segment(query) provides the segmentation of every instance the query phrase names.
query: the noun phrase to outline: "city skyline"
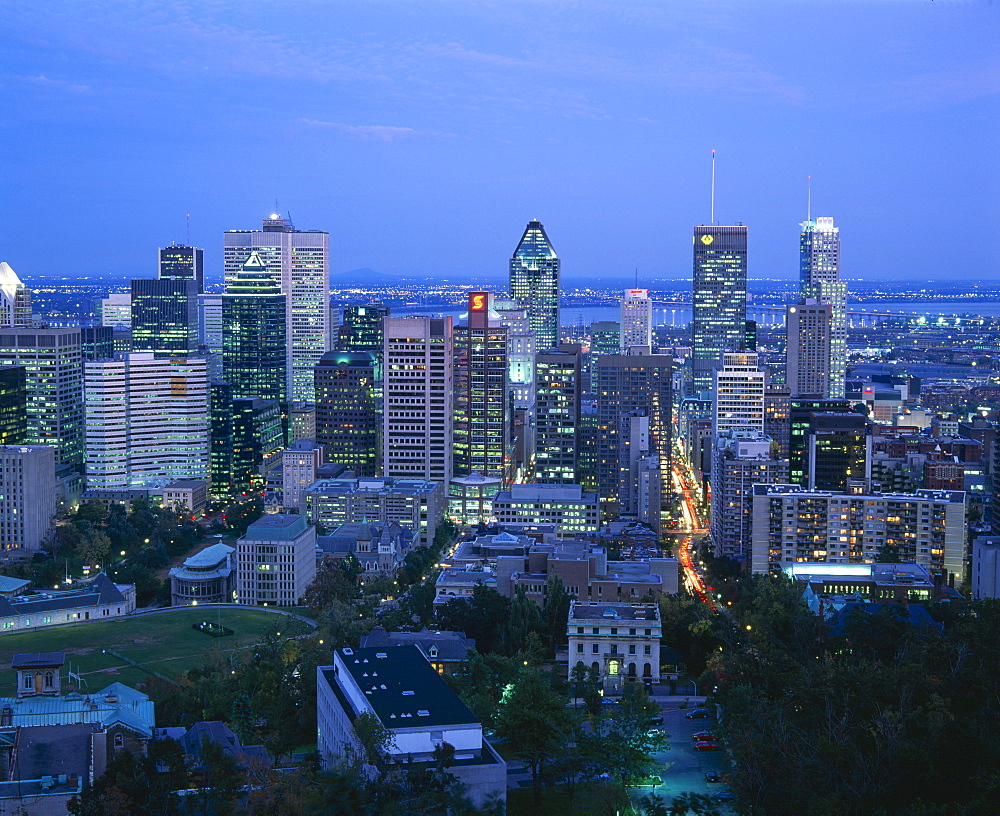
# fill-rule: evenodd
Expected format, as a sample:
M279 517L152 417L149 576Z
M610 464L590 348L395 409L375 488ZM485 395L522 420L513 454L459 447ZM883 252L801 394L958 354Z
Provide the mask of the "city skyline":
M813 177L813 213L833 214L851 239L843 260L844 278L941 280L955 265L982 280L997 274L989 252L997 231L996 166L981 160L982 147L996 141L995 13L975 4L909 2L799 4L763 0L755 4L679 3L656 7L622 4L488 6L415 2L386 15L381 4L344 3L335 16L323 7L290 2L281 13L225 1L188 8L157 2L136 10L110 5L96 25L88 10L50 1L10 10L3 38L7 61L4 176L19 215L0 226L5 258L26 281L53 274L153 276L156 248L176 242L205 248L206 273L215 280L222 262L218 233L251 224L274 207L305 225L331 231L331 269L335 274L366 267L388 276L502 276L511 233L534 216L556 233L566 281L630 277L637 266L641 280L686 278L686 238L692 225L709 220L709 151L718 150L716 208L721 223L743 222L755 232L749 276L794 279L798 260L789 232L806 217L806 177ZM117 223L114 253L91 238L96 213ZM921 241L886 240L887 225L902 221ZM974 212L981 241L954 242ZM449 252L437 253L442 221L448 225ZM54 227L65 241L46 239Z

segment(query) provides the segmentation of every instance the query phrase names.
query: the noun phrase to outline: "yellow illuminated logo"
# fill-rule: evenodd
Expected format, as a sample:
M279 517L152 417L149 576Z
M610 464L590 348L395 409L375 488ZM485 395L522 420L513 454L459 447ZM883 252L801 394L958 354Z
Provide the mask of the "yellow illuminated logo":
M708 234L704 234L700 237L703 244L708 245L712 243L714 239L712 235Z

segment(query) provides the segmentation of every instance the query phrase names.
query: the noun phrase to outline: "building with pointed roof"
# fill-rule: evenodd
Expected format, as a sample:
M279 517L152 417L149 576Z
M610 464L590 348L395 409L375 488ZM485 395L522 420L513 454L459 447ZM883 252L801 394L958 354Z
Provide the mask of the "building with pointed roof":
M511 297L519 307L527 310L531 329L536 332L536 350L541 351L556 348L559 342L559 295L560 261L540 221L532 220L528 224L510 260L509 267Z
M54 626L121 618L131 614L135 608L135 584L115 584L102 571L89 584L64 590L50 590L11 597L0 597L0 635Z
M19 327L30 326L32 321L31 308L31 294L8 263L0 261L0 327Z

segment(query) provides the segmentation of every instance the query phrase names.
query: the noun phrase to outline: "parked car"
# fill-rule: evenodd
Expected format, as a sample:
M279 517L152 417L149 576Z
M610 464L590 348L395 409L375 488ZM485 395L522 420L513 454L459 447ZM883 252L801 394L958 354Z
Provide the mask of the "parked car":
M713 742L718 740L717 736L708 731L701 731L693 734L692 737L695 742L700 741Z
M708 718L711 713L708 709L700 708L692 711L686 714L686 719L699 719Z
M705 774L705 779L707 783L719 783L723 781L721 774L713 772L709 772Z
M720 744L713 742L701 741L694 744L694 750L703 751L716 751L720 750Z
M648 725L662 725L664 721L662 714L657 716L651 717L648 721Z

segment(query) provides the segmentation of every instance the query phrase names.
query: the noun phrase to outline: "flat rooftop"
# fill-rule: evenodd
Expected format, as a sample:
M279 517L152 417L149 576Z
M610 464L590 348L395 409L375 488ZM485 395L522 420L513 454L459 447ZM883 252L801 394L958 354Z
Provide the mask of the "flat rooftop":
M617 620L646 622L660 624L658 607L654 604L578 604L574 603L571 607L569 617L576 620L589 620L613 622Z

